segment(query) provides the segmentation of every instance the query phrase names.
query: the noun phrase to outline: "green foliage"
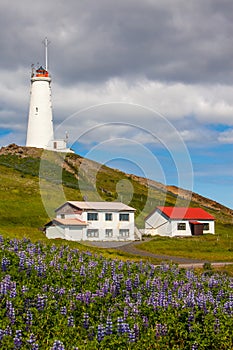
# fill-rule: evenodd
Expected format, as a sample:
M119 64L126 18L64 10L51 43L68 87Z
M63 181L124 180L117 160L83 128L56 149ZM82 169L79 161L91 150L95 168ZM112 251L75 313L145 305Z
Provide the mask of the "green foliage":
M233 225L217 223L216 228L216 234L210 234L201 236L183 237L172 237L174 238L156 236L151 240L147 242L144 242L138 246L138 248L156 254L175 256L186 258L212 261L223 261L233 262L233 256L230 247L233 247Z
M232 288L232 278L222 275L197 274L192 270L180 269L173 265L164 265L156 267L149 263L108 260L92 254L88 251L83 252L62 245L58 247L52 244L33 243L29 240L4 239L0 238L0 279L1 283L0 294L0 349L57 349L61 350L90 349L136 349L170 349L229 350L233 347Z
M63 191L65 200L83 200L83 192L89 200L99 200L99 196L103 201L120 200L136 208L136 223L138 227L144 228L144 218L159 204L174 205L178 198L171 192L165 192L158 188L150 188L145 180L140 182L138 178L93 162L88 163L88 172L79 170L82 158L74 154L68 154L64 161L65 167L60 168L64 158L60 154L52 152L45 153L47 157L43 157L43 172L40 172L41 158L41 152L37 151L36 155L12 154L0 155L0 207L1 231L6 235L21 237L25 236L37 239L45 239L43 233L38 230L54 216L54 209L63 202L59 192ZM233 241L232 217L225 212L212 209L208 211L217 218L216 235L206 235L202 237L180 238L156 238L150 242L141 244L141 248L153 253L201 259L211 261L217 260L226 261L232 261ZM47 206L46 211L42 202L41 195L47 200ZM55 174L62 174L62 184L57 180ZM179 205L186 205L185 199L179 199ZM39 184L38 173L43 184L43 190ZM190 206L197 206L196 202L191 202ZM109 253L117 257L117 251ZM56 190L60 186L61 191Z

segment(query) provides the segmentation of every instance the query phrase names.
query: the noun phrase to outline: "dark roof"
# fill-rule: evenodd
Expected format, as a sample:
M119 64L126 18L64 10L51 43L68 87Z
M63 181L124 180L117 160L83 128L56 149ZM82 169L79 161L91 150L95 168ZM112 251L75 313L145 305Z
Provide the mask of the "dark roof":
M41 65L36 71L46 71Z

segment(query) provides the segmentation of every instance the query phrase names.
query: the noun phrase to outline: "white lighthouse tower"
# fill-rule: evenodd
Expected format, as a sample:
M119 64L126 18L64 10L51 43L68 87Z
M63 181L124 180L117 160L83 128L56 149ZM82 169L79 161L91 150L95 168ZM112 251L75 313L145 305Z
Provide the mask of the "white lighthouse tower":
M73 152L66 146L67 139L61 140L54 140L53 121L52 109L51 92L51 77L48 71L48 41L46 37L44 41L45 49L45 69L41 66L37 69L32 68L30 100L28 122L26 145L28 147L34 147L57 151L62 152Z

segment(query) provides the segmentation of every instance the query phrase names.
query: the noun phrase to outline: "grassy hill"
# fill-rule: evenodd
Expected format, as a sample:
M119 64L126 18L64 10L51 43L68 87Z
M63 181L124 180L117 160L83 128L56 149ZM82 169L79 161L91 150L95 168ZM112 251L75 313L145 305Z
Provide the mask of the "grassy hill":
M59 153L46 151L35 148L20 147L15 144L0 148L0 217L1 221L0 233L13 237L27 236L33 239L45 239L43 234L39 229L54 216L54 209L66 200L82 200L84 196L90 200L121 200L125 203L136 208L136 223L138 227L143 227L144 219L157 205L179 205L200 206L215 216L219 228L226 236L233 238L233 211L218 203L194 193L172 186L166 186L158 182L139 177L113 169L74 154L68 154L64 160L64 155Z

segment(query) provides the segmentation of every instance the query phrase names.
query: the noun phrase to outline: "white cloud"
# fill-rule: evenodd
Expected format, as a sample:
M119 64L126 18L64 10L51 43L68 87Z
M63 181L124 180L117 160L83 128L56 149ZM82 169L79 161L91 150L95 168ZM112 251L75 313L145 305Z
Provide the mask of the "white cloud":
M229 130L228 130L220 133L218 137L218 141L221 143L226 144L233 144L233 129Z

